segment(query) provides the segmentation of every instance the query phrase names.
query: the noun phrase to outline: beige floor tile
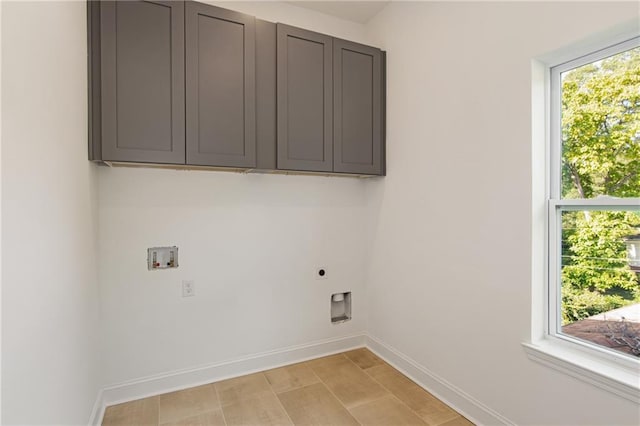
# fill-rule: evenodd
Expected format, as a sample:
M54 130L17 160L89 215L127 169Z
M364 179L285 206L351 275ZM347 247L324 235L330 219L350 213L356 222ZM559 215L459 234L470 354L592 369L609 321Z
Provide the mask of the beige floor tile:
M461 416L458 416L452 420L445 422L438 426L474 426L474 423L471 422L465 418Z
M387 365L380 365L366 370L366 372L417 413L419 417L430 425L435 426L454 419L460 415L456 412L396 370Z
M343 353L347 357L362 369L366 369L372 367L385 364L382 360L366 348L362 348Z
M358 425L358 423L353 417L340 403L322 383L318 383L290 391L277 394L279 398L294 424L309 426L316 425L323 426L330 425L334 426L351 425Z
M268 393L260 393L255 397L241 400L230 405L225 405L223 408L224 415L228 426L245 425L258 425L262 426L281 425L293 425L282 405L277 397L272 391Z
M298 388L319 382L318 378L309 366L305 364L295 364L293 365L284 367L264 372L265 375L274 392L278 393Z
M417 425L426 423L430 426L472 426L469 421L366 349L358 349L349 352L198 387L108 407L103 422L104 426L133 425L161 425L165 426L186 425L199 426L272 425L356 425Z
M225 426L225 421L221 409L217 409L217 410L205 413L195 416L180 420L175 422L162 424L165 426Z
M375 400L387 395L389 393L372 379L360 368L344 356L338 357L330 357L322 359L310 361L309 364L318 377L345 406L349 408Z
M105 426L132 425L158 425L159 397L156 396L139 400L107 407L102 424Z
M220 404L213 383L208 385L200 386L166 394L159 395L159 420L160 424L174 422L215 410L220 408Z
M343 365L346 359L343 354L338 354L320 358L319 358L304 362L303 364L308 366L312 368L315 367L329 367L335 365Z
M411 409L394 397L390 395L381 399L365 404L356 407L349 410L354 417L364 426L373 425L385 426L394 425L401 425L405 426L416 425L426 425Z
M242 400L251 398L263 393L272 393L269 383L263 373L253 374L219 382L215 384L221 404L224 406L236 403Z

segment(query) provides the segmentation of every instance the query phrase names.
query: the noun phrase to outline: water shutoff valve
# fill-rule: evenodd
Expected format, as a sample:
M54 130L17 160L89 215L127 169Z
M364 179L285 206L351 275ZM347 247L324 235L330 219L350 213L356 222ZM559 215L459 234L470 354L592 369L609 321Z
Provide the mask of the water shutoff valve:
M169 247L158 247L148 248L148 256L147 260L148 266L148 270L157 270L174 268L178 267L178 246L171 246Z

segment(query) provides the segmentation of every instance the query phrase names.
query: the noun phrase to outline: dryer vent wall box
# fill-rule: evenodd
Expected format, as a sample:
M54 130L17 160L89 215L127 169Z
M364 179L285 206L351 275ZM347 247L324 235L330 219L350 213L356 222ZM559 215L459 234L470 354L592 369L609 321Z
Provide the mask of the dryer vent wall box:
M333 324L337 324L345 322L351 320L351 292L347 292L343 293L338 293L332 294L331 299L331 321Z
M148 265L148 270L157 270L173 268L178 268L178 246L172 246L170 247L158 247L148 248L148 257L147 261Z

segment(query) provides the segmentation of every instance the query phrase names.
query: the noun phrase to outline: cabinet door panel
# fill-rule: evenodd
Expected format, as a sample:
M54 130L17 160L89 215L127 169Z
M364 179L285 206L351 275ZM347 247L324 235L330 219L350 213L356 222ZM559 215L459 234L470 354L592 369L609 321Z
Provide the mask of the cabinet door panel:
M383 118L382 105L382 52L378 49L350 42L335 39L334 47L334 171L339 172L370 174L382 174L383 148L382 122Z
M257 152L256 167L265 170L271 170L276 169L277 140L277 120L276 107L277 103L276 86L276 24L257 19L256 24L256 134Z
M277 89L278 133L277 142L278 148L277 165L278 169L306 170L311 171L333 171L332 98L332 37L284 25L278 24L277 33Z
M246 15L195 2L186 2L186 22L187 164L240 167L256 167L255 112L255 18Z
M102 115L102 159L109 161L122 161L184 164L185 158L184 123L184 6L183 2L141 1L102 2L100 12L101 35Z

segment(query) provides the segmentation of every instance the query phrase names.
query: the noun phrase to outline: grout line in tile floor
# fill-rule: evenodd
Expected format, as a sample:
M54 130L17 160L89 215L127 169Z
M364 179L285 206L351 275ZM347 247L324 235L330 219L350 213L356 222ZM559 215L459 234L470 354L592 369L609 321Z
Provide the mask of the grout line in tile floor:
M376 383L382 387L384 389L394 398L398 401L404 406L409 409L410 412L420 419L423 420L425 424L428 424L420 415L417 411L414 410L407 404L399 398L387 387L381 383L367 372L367 369L362 369L365 373L369 377ZM383 396L382 398L378 398L380 399L384 398Z
M373 401L365 402L352 407L350 408L355 408L358 406L366 404L364 403L374 402L387 397L390 395L400 402L400 403L406 407L419 418L421 418L419 414L416 412L403 401L398 398L389 388L385 386L367 372L368 368L362 368L358 365L349 357L343 354L348 360L362 371L373 381L379 385L379 386L387 391L389 395L381 396L383 397L378 398ZM381 359L377 355L373 354L376 358Z
M212 383L212 384L217 398L220 405L220 409L222 416L223 421L225 426L229 425L228 424L224 411L221 398L220 399L220 395L217 386L215 386L215 382Z
M338 402L351 416L359 425L363 424L355 418L349 409L344 404L327 384L322 379L315 371L310 365L309 368L313 373L329 392ZM334 354L333 356L337 355L341 355L343 357L348 359L348 357L346 357L344 353ZM354 350L361 349L362 348L358 348Z
M341 355L343 355L347 360L361 371L368 377L376 383L382 388L386 390L390 395L394 396L391 391L376 380L371 375L366 372L366 369L361 367L357 364L349 357L345 353ZM388 395L384 395L371 401L365 401L361 403L352 406L347 409L349 410L358 407L362 405L377 401L384 398L388 397Z
M417 411L412 408L404 401L399 398L390 388L386 386L378 380L369 372L374 366L366 368L361 368L362 371L375 382L383 388L393 397L403 405L409 409L412 413L422 420L427 424L429 424ZM423 388L414 381L404 373L381 358L376 354L372 351L367 348L366 349L370 352L377 358L381 360L382 362L398 372L400 374L414 384L424 390L428 393L431 394L430 392ZM466 418L447 404L442 401L438 398L432 395L436 399L454 411L458 415L452 419L439 424L439 426L455 419L458 417L462 418L466 420ZM349 357L348 357L345 352L345 356L349 359L355 364L355 362Z
M291 418L289 413L284 406L280 398L269 381L267 376L266 376L263 371L262 374L269 385L271 392L275 397L277 400L279 405L282 409L286 415L289 420L290 420L292 425L295 425L292 418Z
M419 418L421 418L419 414L415 411L407 404L395 395L388 387L384 385L380 382L367 371L370 367L368 368L360 368L364 373L376 383L384 389L392 396L402 404L406 407ZM345 355L353 364L359 367L355 362ZM381 359L377 355L373 354L376 358ZM386 364L391 365L384 361ZM414 383L413 380L409 379ZM382 397L378 399L385 398ZM396 367L391 367L394 368Z
M375 401L383 399L390 396L399 402L417 417L427 424L431 425L428 421L423 418L418 411L415 410L393 392L392 389L385 385L373 376L370 372L377 365L374 365L366 368L360 367L348 354L353 351L348 351L342 354L362 371L373 381L383 388L389 395L376 399ZM458 412L418 384L404 373L384 360L368 348L364 347L363 349L370 353L382 363L379 365L386 365L408 380L413 384L453 411L456 416L449 420L443 422L439 422L437 426L445 424L458 418L468 420Z
M367 370L374 367L362 368L357 364L348 356L344 353L343 355L353 364L366 374L370 379L376 383L388 393L389 395L382 396L372 401L362 403L347 409L351 412L351 409L355 408L364 404L377 401L386 398L390 396L397 400L419 419L421 419L425 424L429 424L420 416L420 414L414 410L407 404L395 395L389 388L385 386L372 376ZM393 367L370 350L365 348L384 363L390 366L395 369L395 367ZM409 379L414 383L413 380Z

